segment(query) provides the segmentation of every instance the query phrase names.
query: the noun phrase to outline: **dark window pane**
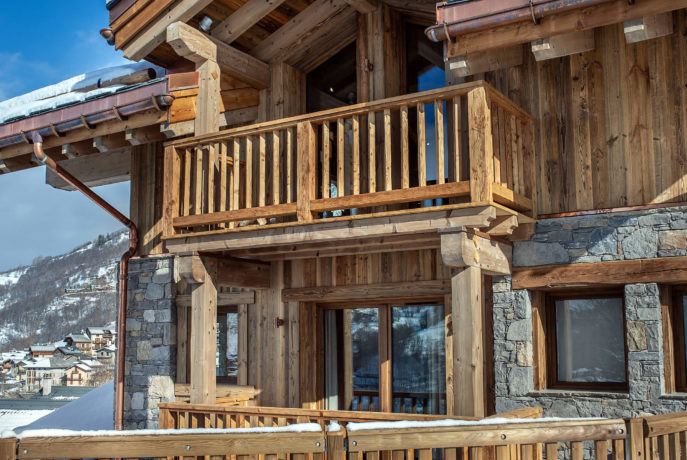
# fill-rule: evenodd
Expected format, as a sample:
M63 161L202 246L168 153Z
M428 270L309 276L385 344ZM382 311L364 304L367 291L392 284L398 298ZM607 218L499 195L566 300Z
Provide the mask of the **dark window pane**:
M559 300L555 301L556 317L557 361L558 380L569 382L625 382L625 365L622 298L598 298L596 299L581 299Z
M392 307L393 395L393 406L394 412L446 414L445 395L445 344L444 307L437 305L428 305L424 306Z
M238 313L223 313L217 315L217 340L216 363L216 376L221 377L231 377L236 378L238 366Z

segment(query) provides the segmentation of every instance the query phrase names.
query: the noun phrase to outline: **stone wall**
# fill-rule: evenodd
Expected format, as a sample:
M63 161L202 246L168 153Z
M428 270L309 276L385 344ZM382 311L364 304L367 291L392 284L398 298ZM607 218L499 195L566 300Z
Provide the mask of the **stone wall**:
M132 259L129 264L127 320L126 325L126 358L124 404L124 429L158 428L158 413L157 406L159 402L174 401L174 386L176 367L176 319L174 269L174 257L167 256L161 257Z
M534 390L532 326L532 293L526 290L512 290L510 277L494 278L494 344L496 411L501 412L525 406L543 407L546 416L572 417L623 417L683 410L687 409L687 395L664 395L660 289L656 283L624 285L628 382L629 392L601 392L562 390ZM539 220L534 236L527 242L514 244L513 266L529 266L677 256L687 255L687 208L667 208L658 210Z

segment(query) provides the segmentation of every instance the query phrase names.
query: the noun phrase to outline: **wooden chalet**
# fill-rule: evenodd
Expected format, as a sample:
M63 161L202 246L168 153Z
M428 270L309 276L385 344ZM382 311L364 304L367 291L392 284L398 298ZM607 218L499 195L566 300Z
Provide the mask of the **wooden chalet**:
M106 161L129 162L131 185L131 216L141 243L129 266L125 341L117 340L125 360L121 426L135 428L280 426L303 421L427 420L448 417L474 420L501 413L542 408L545 416L625 418L685 410L687 399L684 319L687 307L687 0L466 0L438 4L425 0L110 0L110 26L101 33L130 60L145 60L167 70L150 113L90 125L87 120L68 134L46 137L43 145L63 163L83 161L85 183ZM684 434L662 428L669 419L605 420L600 437L568 437L531 430L531 442L514 437L526 457L541 454L542 442L604 441L619 459L626 448L684 452ZM454 441L430 447L419 430L399 444L374 442L359 450L374 459L373 451L498 445L498 441ZM6 172L31 163L30 127L17 134L26 141L0 148ZM106 137L119 147L116 161L104 146ZM86 146L81 156L62 158L73 146ZM292 448L280 443L293 456L321 451ZM183 455L172 449L138 456ZM574 444L573 457L582 458L581 444ZM211 449L193 455L219 455Z

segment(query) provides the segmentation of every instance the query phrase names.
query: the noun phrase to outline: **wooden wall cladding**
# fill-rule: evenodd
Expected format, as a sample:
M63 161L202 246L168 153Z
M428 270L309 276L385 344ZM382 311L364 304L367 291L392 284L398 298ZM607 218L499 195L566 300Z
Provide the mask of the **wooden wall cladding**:
M687 200L687 33L687 10L673 12L674 34L627 45L621 23L595 30L596 50L536 63L528 48L524 64L519 66L487 73L482 76L537 119L537 146L538 214L682 201Z
M353 291L357 285L438 280L450 279L450 268L443 265L438 250L428 249L393 253L385 253L273 262L271 285L269 289L256 290L256 304L246 307L247 323L247 384L260 389L256 404L266 406L318 408L317 396L323 383L317 365L322 348L317 335L319 317L315 303L281 302L281 289L286 288L325 286L350 286ZM274 318L284 319L285 324L277 328L273 326Z

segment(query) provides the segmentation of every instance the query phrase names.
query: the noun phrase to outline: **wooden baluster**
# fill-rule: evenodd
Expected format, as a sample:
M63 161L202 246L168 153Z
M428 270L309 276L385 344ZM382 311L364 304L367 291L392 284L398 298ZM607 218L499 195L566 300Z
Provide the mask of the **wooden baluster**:
M202 201L204 180L203 169L203 150L200 146L195 149L196 161L196 172L195 191L194 214L201 214L203 211L203 205Z
M436 183L441 184L445 183L444 140L444 118L443 101L438 100L434 101L435 117L435 142L436 164Z
M163 166L164 168L163 197L164 206L163 217L163 236L173 236L176 232L173 226L173 219L179 216L180 208L180 194L182 177L181 174L181 158L176 148L172 146L166 146L164 152Z
M384 167L385 190L387 191L392 190L392 180L391 157L392 150L391 131L391 114L390 109L385 109L383 117L384 121L384 161L385 169Z
M571 445L571 460L583 460L583 443L580 441L574 441L570 443Z
M418 460L432 460L432 449L419 449L417 450L418 456ZM407 459L409 460L413 460L412 457L411 459Z
M511 191L513 188L514 179L513 176L513 147L512 132L510 128L510 121L509 114L501 107L499 107L499 116L503 125L505 144L505 156L503 160L506 170L506 185ZM502 180L504 179L502 174Z
M608 444L608 440L597 440L594 445L595 455L595 460L606 460L607 458Z
M293 139L292 128L286 128L286 143L285 148L286 152L286 203L293 203L292 177L293 165L293 157L292 153L293 145Z
M519 177L518 146L518 138L516 126L516 120L513 115L509 115L508 120L508 125L510 129L511 150L512 154L511 158L513 175L511 190L515 192L518 188Z
M534 151L534 121L530 120L523 126L524 137L523 162L527 166L525 174L525 187L524 192L526 197L533 198L534 196L534 191L536 182L536 167L530 166L535 164Z
M272 204L276 205L280 203L280 132L275 130L272 134L272 143L273 177L272 190L273 194L272 199Z
M506 446L496 446L495 453L496 460L510 460L510 449ZM557 457L553 459L546 459L549 460L557 460Z
M613 460L625 460L626 456L625 455L625 439L619 439L617 440L613 440Z
M548 443L545 445L546 459L547 460L557 460L558 458L558 444L554 442L552 443Z
M524 170L525 166L524 159L524 147L523 132L521 122L515 117L515 122L517 137L518 178L517 185L517 193L524 194L525 184L525 175L526 175Z
M227 210L227 146L226 142L220 142L219 145L220 155L219 153L220 171L219 200L219 211L222 212Z
M250 136L248 136L245 141L245 207L249 208L253 207L253 198L252 200L253 192L253 147L253 138Z
M409 188L409 151L408 128L408 107L403 105L400 109L401 129L401 188Z
M321 194L323 199L330 198L330 157L331 153L330 132L329 120L322 123L322 152L323 156L322 163L322 177Z
M469 447L469 459L472 460L482 460L483 458L483 450L485 450L481 447L476 446L473 446Z
M494 174L494 182L498 183L502 183L501 172L501 154L499 140L499 124L500 120L498 115L492 117L492 128L493 150ZM491 110L492 114L498 114L498 106L493 101L491 105Z
M183 195L184 193L183 202L182 215L186 216L190 215L190 205L191 183L192 180L191 175L191 165L192 159L191 148L186 148L184 155L184 182L183 184L184 188Z
M658 439L658 446L659 458L662 460L667 460L670 450L669 435L661 435Z
M360 194L360 134L359 117L356 115L352 117L352 181L353 195L357 195Z
M234 210L238 210L240 205L240 200L239 202L240 194L240 138L233 138L233 177L232 200L233 204L232 209Z
M338 118L337 121L337 189L337 196L341 197L346 195L345 172L345 143L344 122L344 118Z
M215 144L211 144L207 146L208 156L207 181L207 212L211 213L215 212L215 186L214 188L215 178L216 164L215 160L216 156L216 151Z
M497 106L494 112L492 112L493 119L498 120L498 135L499 155L501 168L500 175L501 183L508 186L509 174L512 175L508 161L506 143L506 123L504 111L502 107Z
M521 448L521 456L522 460L534 460L534 450L533 445L529 444L524 444L520 446Z
M258 207L264 207L266 203L266 143L265 134L261 133L258 138L259 142L259 148L258 152L259 158L259 177L258 200Z
M679 455L680 460L687 460L687 431L680 431L678 434L678 441L679 445L680 457Z
M453 181L458 182L461 180L461 131L461 98L458 96L452 98L451 111L451 122L452 124L450 133L448 134L453 141L453 151L452 153L453 159L452 163L453 167L450 175Z
M368 165L369 187L369 193L373 193L376 192L376 138L375 115L373 111L368 114Z
M425 123L425 108L423 103L417 103L417 121L418 165L418 185L421 187L426 186L426 146Z

